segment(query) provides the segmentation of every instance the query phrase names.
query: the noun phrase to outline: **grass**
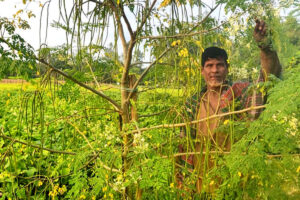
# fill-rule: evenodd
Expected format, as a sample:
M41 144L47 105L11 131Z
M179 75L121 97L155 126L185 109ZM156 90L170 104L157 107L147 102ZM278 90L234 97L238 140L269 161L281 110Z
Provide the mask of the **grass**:
M1 91L6 90L21 90L34 89L34 86L30 83L0 83L0 89Z

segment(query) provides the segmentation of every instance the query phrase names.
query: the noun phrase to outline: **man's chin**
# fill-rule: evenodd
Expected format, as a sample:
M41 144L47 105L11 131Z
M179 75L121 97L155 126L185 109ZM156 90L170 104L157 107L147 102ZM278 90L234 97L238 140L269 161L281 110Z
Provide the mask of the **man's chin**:
M224 81L218 82L220 81L212 81L214 82L209 82L208 85L210 88L218 88L222 86L223 82Z

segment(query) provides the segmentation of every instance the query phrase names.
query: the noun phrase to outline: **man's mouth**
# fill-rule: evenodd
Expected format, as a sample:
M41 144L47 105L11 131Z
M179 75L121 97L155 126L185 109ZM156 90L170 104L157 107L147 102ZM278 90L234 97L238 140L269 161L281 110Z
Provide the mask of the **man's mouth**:
M221 77L219 76L211 76L210 79L213 80L220 80Z

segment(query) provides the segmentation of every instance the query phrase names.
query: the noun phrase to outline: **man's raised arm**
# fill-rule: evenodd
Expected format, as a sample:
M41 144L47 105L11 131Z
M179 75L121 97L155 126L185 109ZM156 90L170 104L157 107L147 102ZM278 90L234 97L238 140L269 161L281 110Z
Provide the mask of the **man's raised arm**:
M279 59L276 52L272 49L272 45L271 42L268 37L268 31L267 26L264 21L256 20L256 25L255 27L253 36L261 50L261 64L263 72L264 80L268 79L267 78L267 75L272 74L278 77L280 76L281 71L281 67Z

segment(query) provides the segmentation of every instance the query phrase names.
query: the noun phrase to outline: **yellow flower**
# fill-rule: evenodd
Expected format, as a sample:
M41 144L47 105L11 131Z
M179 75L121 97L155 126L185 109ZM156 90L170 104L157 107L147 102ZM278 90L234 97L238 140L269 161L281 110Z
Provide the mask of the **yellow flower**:
M7 106L10 102L10 100L7 100L6 103Z
M81 200L86 199L86 197L83 193L82 195L80 195L79 199Z
M229 122L228 118L227 120L224 121L224 125L228 124Z
M202 45L201 46L201 41L197 41L195 42L197 46L201 47Z
M113 194L111 193L109 193L109 197L113 198Z
M187 48L183 48L183 49L179 51L178 55L180 56L178 57L187 57L188 56L188 52Z
M41 181L38 182L38 187L44 184L43 183L42 181Z
M230 60L228 58L227 60L227 64L230 64Z
M107 187L105 187L103 188L102 189L103 192L107 191Z
M170 186L170 188L174 188L174 183L171 183Z
M109 177L106 173L105 176L106 181Z
M66 186L64 184L62 187L58 189L58 192L61 194L59 195L63 195L67 190Z
M242 173L240 172L238 172L238 176L241 177L242 175Z
M179 40L175 40L177 41L173 41L171 45L173 47L177 45L180 45L181 41Z
M162 7L166 7L170 2L170 0L165 0L160 4L159 9Z
M8 93L7 96L10 97L10 93Z
M214 185L214 181L212 180L209 184L210 186Z
M57 196L57 191L53 190L55 191L50 191L49 194L49 196L55 198L53 197Z
M298 174L300 171L300 167L299 165L296 171Z
M94 196L92 196L92 200L96 200L96 197Z

